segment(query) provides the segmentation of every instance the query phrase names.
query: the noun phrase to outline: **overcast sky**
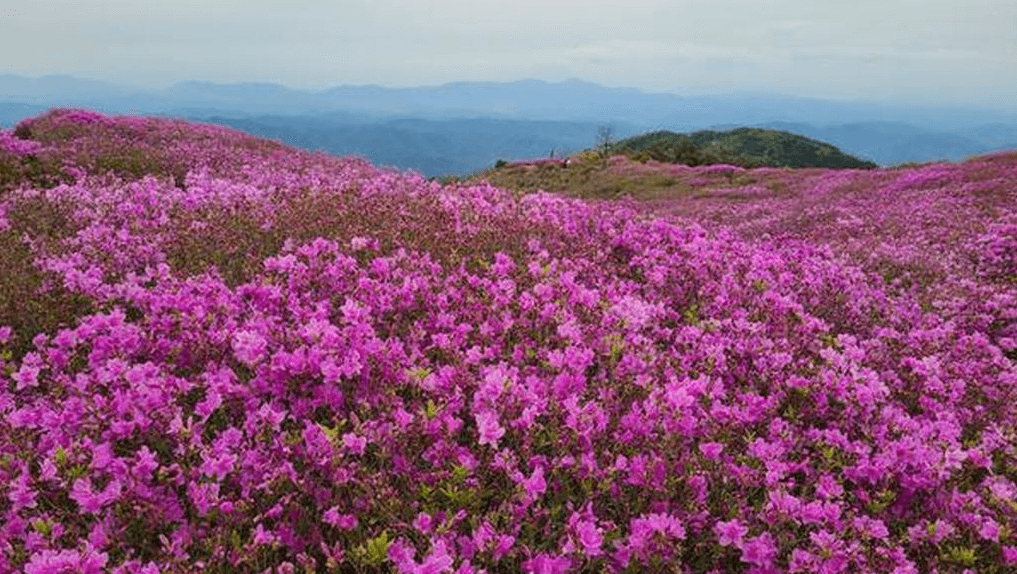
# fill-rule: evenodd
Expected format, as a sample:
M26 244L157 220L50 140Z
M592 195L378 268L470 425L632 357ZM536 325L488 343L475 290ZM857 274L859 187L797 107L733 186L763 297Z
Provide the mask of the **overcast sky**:
M760 92L838 99L938 104L953 103L1017 110L1017 2L1010 0L610 0L53 0L0 0L0 72L31 76L63 74L158 89L189 78L224 83L246 81L273 82L299 89L320 89L346 84L375 84L392 87L430 85L459 81L511 81L530 77L555 82L575 77L608 86L687 95Z

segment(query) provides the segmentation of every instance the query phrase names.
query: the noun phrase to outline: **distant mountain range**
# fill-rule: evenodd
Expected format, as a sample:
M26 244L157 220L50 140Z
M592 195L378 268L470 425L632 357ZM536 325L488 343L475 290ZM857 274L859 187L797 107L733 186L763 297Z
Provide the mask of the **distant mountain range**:
M376 86L342 86L320 91L300 91L269 83L218 84L198 81L181 82L159 91L63 76L28 77L0 74L0 125L8 129L24 118L38 115L53 107L81 107L113 114L169 116L228 126L298 147L341 155L358 154L377 164L415 170L427 176L470 173L489 167L498 159L513 161L577 151L594 145L599 125L610 125L618 138L659 130L690 132L694 130L757 127L786 131L833 145L848 154L883 165L942 160L954 161L997 150L1017 148L1017 112L955 107L936 108L752 94L686 97L670 94L652 94L629 88L611 88L575 79L555 84L532 79L506 83L466 82L415 88L387 88Z

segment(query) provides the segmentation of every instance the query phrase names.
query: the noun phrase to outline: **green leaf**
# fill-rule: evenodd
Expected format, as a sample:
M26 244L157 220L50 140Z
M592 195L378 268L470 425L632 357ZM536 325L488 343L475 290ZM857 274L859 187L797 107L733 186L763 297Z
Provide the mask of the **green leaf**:
M437 414L437 407L433 401L429 399L425 407L425 417L429 420L433 419Z
M948 549L944 560L967 567L973 566L976 561L976 554L974 549L966 547L953 547Z
M326 426L320 423L316 423L320 430L325 434L329 441L333 446L338 446L338 441L337 437L338 435L338 430Z
M45 537L49 536L52 529L52 525L49 521L45 521L41 519L36 519L32 524L34 530Z
M380 566L387 558L387 552L390 545L387 534L387 531L383 531L378 537L368 541L366 551L366 559L369 565L374 566Z
M453 467L452 473L452 477L453 481L457 484L463 484L468 476L469 476L470 472L467 468L459 465Z
M421 483L418 491L419 493L419 498L426 501L431 497L432 490L427 484Z
M428 377L432 373L428 368L418 367L407 371L409 375L419 381L421 381Z
M88 471L85 465L78 464L71 469L69 473L69 480L73 481L86 475Z

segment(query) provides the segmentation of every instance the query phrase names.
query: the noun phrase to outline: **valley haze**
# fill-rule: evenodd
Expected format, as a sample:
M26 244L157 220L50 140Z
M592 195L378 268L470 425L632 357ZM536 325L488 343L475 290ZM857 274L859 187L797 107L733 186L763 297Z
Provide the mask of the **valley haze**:
M842 101L763 94L738 93L707 96L680 96L668 93L649 93L632 88L612 88L577 79L554 83L532 79L509 82L457 82L434 86L396 88L373 85L344 85L322 90L297 90L275 83L253 82L226 84L192 80L179 82L165 89L148 89L57 74L35 78L0 74L0 126L7 128L54 107L82 108L116 114L164 116L220 124L296 147L339 155L359 155L378 165L415 171L429 177L470 174L490 167L498 160L517 161L573 153L594 145L599 125L610 126L615 140L660 129L686 133L697 130L754 127L782 130L832 144L848 154L885 166L908 162L955 161L990 152L1017 148L1017 112L958 106L920 107L894 103Z

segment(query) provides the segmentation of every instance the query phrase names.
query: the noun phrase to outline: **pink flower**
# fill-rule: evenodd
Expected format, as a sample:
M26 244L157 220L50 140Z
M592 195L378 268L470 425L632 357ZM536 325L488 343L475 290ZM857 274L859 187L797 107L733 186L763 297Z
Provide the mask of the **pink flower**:
M74 550L63 550L56 552L49 550L43 550L38 554L32 555L29 561L24 568L25 574L60 574L64 572L73 572L83 574L101 574L108 560L108 553L98 553L89 542L85 542L85 550L81 552Z
M453 559L449 554L444 541L440 540L435 542L432 551L418 568L415 569L415 574L440 574L446 572L450 572L452 569Z
M514 545L516 540L514 536L508 535L500 535L493 554L494 560L499 560L507 554Z
M237 461L237 455L230 453L225 453L218 456L206 454L202 465L200 469L205 476L214 477L218 480L223 480L229 473L233 471L234 465Z
M357 527L358 521L355 516L347 514L338 514L338 507L332 507L324 513L323 518L324 522L343 530L351 530Z
M665 533L676 539L681 540L685 538L686 533L684 528L678 518L668 514L650 514L646 516L651 526L658 532Z
M706 459L712 461L717 461L721 452L724 450L724 444L713 442L701 443L699 449Z
M419 566L415 562L414 558L416 551L412 545L400 538L392 542L389 546L387 553L387 557L395 564L397 571L401 574L413 574Z
M473 544L480 550L484 549L490 540L491 541L494 537L494 530L489 522L485 521L476 527L473 533Z
M413 522L413 527L423 534L429 534L432 529L432 517L426 513L421 512Z
M718 522L714 529L719 539L719 543L723 546L728 546L733 545L737 546L741 543L743 538L749 529L743 525L736 519L726 522Z
M542 496L546 490L546 482L544 478L544 471L543 466L537 465L530 477L523 480L523 487L530 502Z
M505 429L498 424L498 414L489 411L485 411L474 415L480 435L479 444L482 445L488 444L497 449L499 439L506 433Z
M38 376L41 370L37 367L26 364L22 364L21 368L17 372L12 375L17 384L14 390L19 391L25 388L38 386Z
M757 537L744 540L741 546L742 554L741 561L762 568L768 568L772 566L772 563L777 551L772 536L768 533L764 533Z
M825 516L824 505L818 501L813 501L802 506L801 511L801 521L806 524L818 524L822 522Z
M523 563L524 572L531 574L567 574L572 566L572 561L566 557L557 557L553 558L549 555L545 553L540 553Z
M37 506L36 499L36 494L29 484L29 473L23 473L16 482L16 486L13 487L8 494L8 499L14 504L12 509L16 512L24 508L34 508Z
M603 540L603 536L593 521L579 520L575 527L575 531L583 548L584 552L587 557L596 557L603 554L601 547Z
M216 482L210 483L196 484L192 482L188 484L188 490L189 496L198 511L199 516L205 516L218 499L220 484Z
M342 436L342 440L345 448L359 456L363 454L366 450L367 440L365 437L359 436L354 433L344 433Z
M888 531L882 520L869 518L864 516L860 516L853 519L852 524L856 530L865 535L878 539L885 539L888 535Z
M796 548L792 551L789 563L789 572L794 573L808 573L815 571L816 557L812 554L800 549Z
M249 367L254 365L263 359L267 348L267 342L261 335L253 331L247 330L237 332L234 336L232 345L236 358Z
M1017 547L1011 546L1003 546L1002 549L1004 564L1011 566L1017 566Z
M258 523L255 528L253 534L253 542L257 545L271 545L277 541L278 537L273 534L270 530L266 530L261 523Z
M986 518L983 522L979 531L981 537L986 540L990 540L995 542L999 542L999 536L1000 532L998 523L990 518Z
M93 491L91 481L87 478L78 478L74 483L69 497L76 502L80 507L82 512L90 514L97 514L101 508L103 503L101 495L97 494Z
M829 500L841 496L843 493L843 487L837 482L835 478L828 474L823 474L819 479L816 488L817 493L822 497Z

